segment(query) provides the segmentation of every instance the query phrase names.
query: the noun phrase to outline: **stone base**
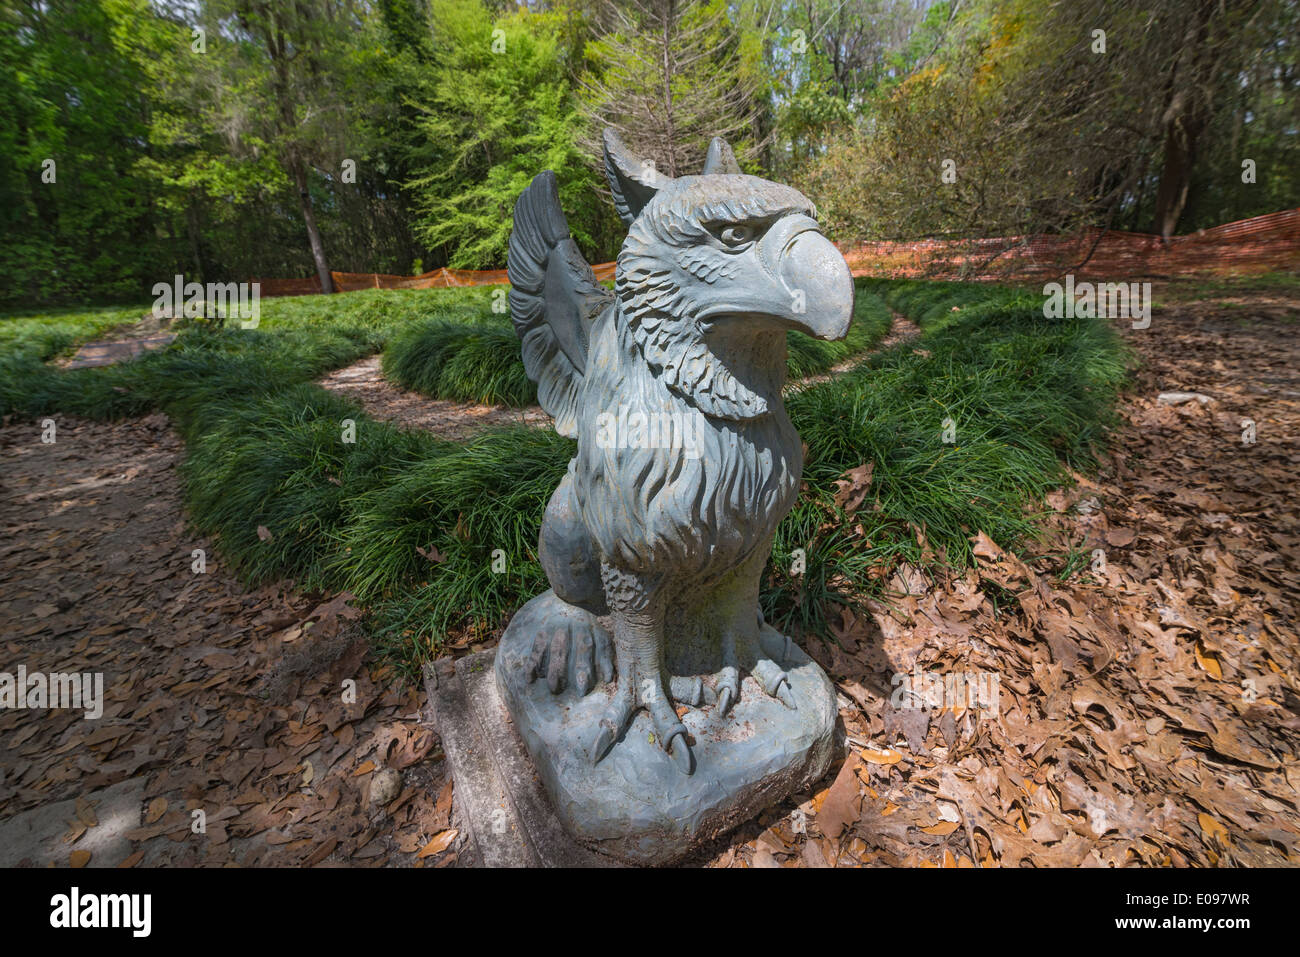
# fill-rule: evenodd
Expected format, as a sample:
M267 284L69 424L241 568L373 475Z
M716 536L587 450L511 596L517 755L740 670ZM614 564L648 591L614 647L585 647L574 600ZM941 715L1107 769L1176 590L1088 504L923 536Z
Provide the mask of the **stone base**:
M464 866L501 867L619 867L619 863L580 846L561 826L552 809L539 778L500 698L493 672L494 651L482 651L460 659L443 658L425 666L424 675L429 707L429 726L438 732L454 781L455 826L463 833L458 842L459 860Z
M545 628L560 601L549 591L530 601L512 620L497 651L495 673L500 696L543 781L558 820L578 842L604 855L638 865L668 864L822 777L832 760L837 709L835 690L821 669L791 642L784 663L798 710L792 710L765 694L751 677L744 678L739 701L725 718L718 719L712 706L689 710L681 718L694 740L695 772L682 774L655 741L650 715L639 711L624 736L601 762L593 766L588 752L600 718L613 695L613 686L602 686L581 699L572 688L552 696L545 680L527 682L527 664L533 636Z

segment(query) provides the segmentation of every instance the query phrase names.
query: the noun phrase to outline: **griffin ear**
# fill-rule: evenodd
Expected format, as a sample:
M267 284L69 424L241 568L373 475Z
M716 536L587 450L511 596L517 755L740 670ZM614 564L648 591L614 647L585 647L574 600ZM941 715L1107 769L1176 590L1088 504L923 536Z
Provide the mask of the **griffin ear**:
M638 160L632 157L616 132L608 127L603 135L605 169L618 213L629 227L644 207L663 186L671 182L671 178L657 171L652 162Z
M714 137L711 141L708 149L702 172L703 175L716 174L741 174L741 170L732 149L726 141L720 137Z

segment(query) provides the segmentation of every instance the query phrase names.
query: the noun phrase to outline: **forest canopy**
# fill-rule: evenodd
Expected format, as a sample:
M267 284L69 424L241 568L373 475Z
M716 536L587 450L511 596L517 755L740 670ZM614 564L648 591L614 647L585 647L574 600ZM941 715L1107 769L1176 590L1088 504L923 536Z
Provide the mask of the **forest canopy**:
M613 258L621 233L600 173L597 143L607 125L670 176L697 171L712 135L727 136L745 170L791 182L813 198L836 241L1040 234L1100 226L1170 235L1300 205L1300 4L1291 0L1069 0L552 0L522 4L468 0L0 0L0 272L0 302L11 304L143 299L153 283L179 273L201 282L315 275L329 289L329 270L410 274L437 267L501 268L515 199L536 171L554 169L574 237L592 262Z

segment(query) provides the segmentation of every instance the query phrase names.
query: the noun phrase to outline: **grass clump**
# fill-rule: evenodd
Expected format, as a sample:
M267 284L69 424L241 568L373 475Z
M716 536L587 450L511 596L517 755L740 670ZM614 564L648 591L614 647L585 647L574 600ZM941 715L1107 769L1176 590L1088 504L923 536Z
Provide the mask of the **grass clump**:
M518 340L509 322L500 319L469 324L436 319L409 325L395 335L384 353L382 363L384 375L399 386L436 398L520 407L536 403L536 390L524 370ZM824 342L794 331L788 333L787 380L792 381L828 372L835 364L873 348L889 330L892 321L889 307L873 291L858 289L853 320L843 341Z
M451 634L479 634L496 626L502 615L547 586L535 552L544 507L575 451L574 443L548 430L513 427L490 431L463 445L369 419L351 403L312 385L298 385L263 398L235 403L217 422L192 437L182 469L188 510L196 527L213 538L241 578L252 585L289 578L305 589L350 590L372 613L371 632L382 653L410 675ZM343 442L343 422L353 421L355 442Z
M859 279L852 322L844 339L833 342L815 339L802 333L787 332L787 381L793 381L828 372L835 365L876 346L888 332L892 324L892 317L889 306Z
M382 367L385 376L403 387L436 398L520 407L536 403L536 388L529 379L522 363L519 339L509 322L462 324L439 319L417 323L405 328L395 335L383 354Z

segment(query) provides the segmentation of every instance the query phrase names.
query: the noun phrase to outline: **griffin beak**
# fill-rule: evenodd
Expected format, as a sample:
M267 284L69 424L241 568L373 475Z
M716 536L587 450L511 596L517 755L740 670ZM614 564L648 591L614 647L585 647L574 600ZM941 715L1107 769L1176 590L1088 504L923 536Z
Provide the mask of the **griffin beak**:
M779 279L790 299L790 307L786 316L792 327L816 338L831 341L842 339L847 333L853 313L855 290L850 270L842 254L820 231L817 222L808 216L794 215L786 217L774 225L762 241L760 255L768 269Z

